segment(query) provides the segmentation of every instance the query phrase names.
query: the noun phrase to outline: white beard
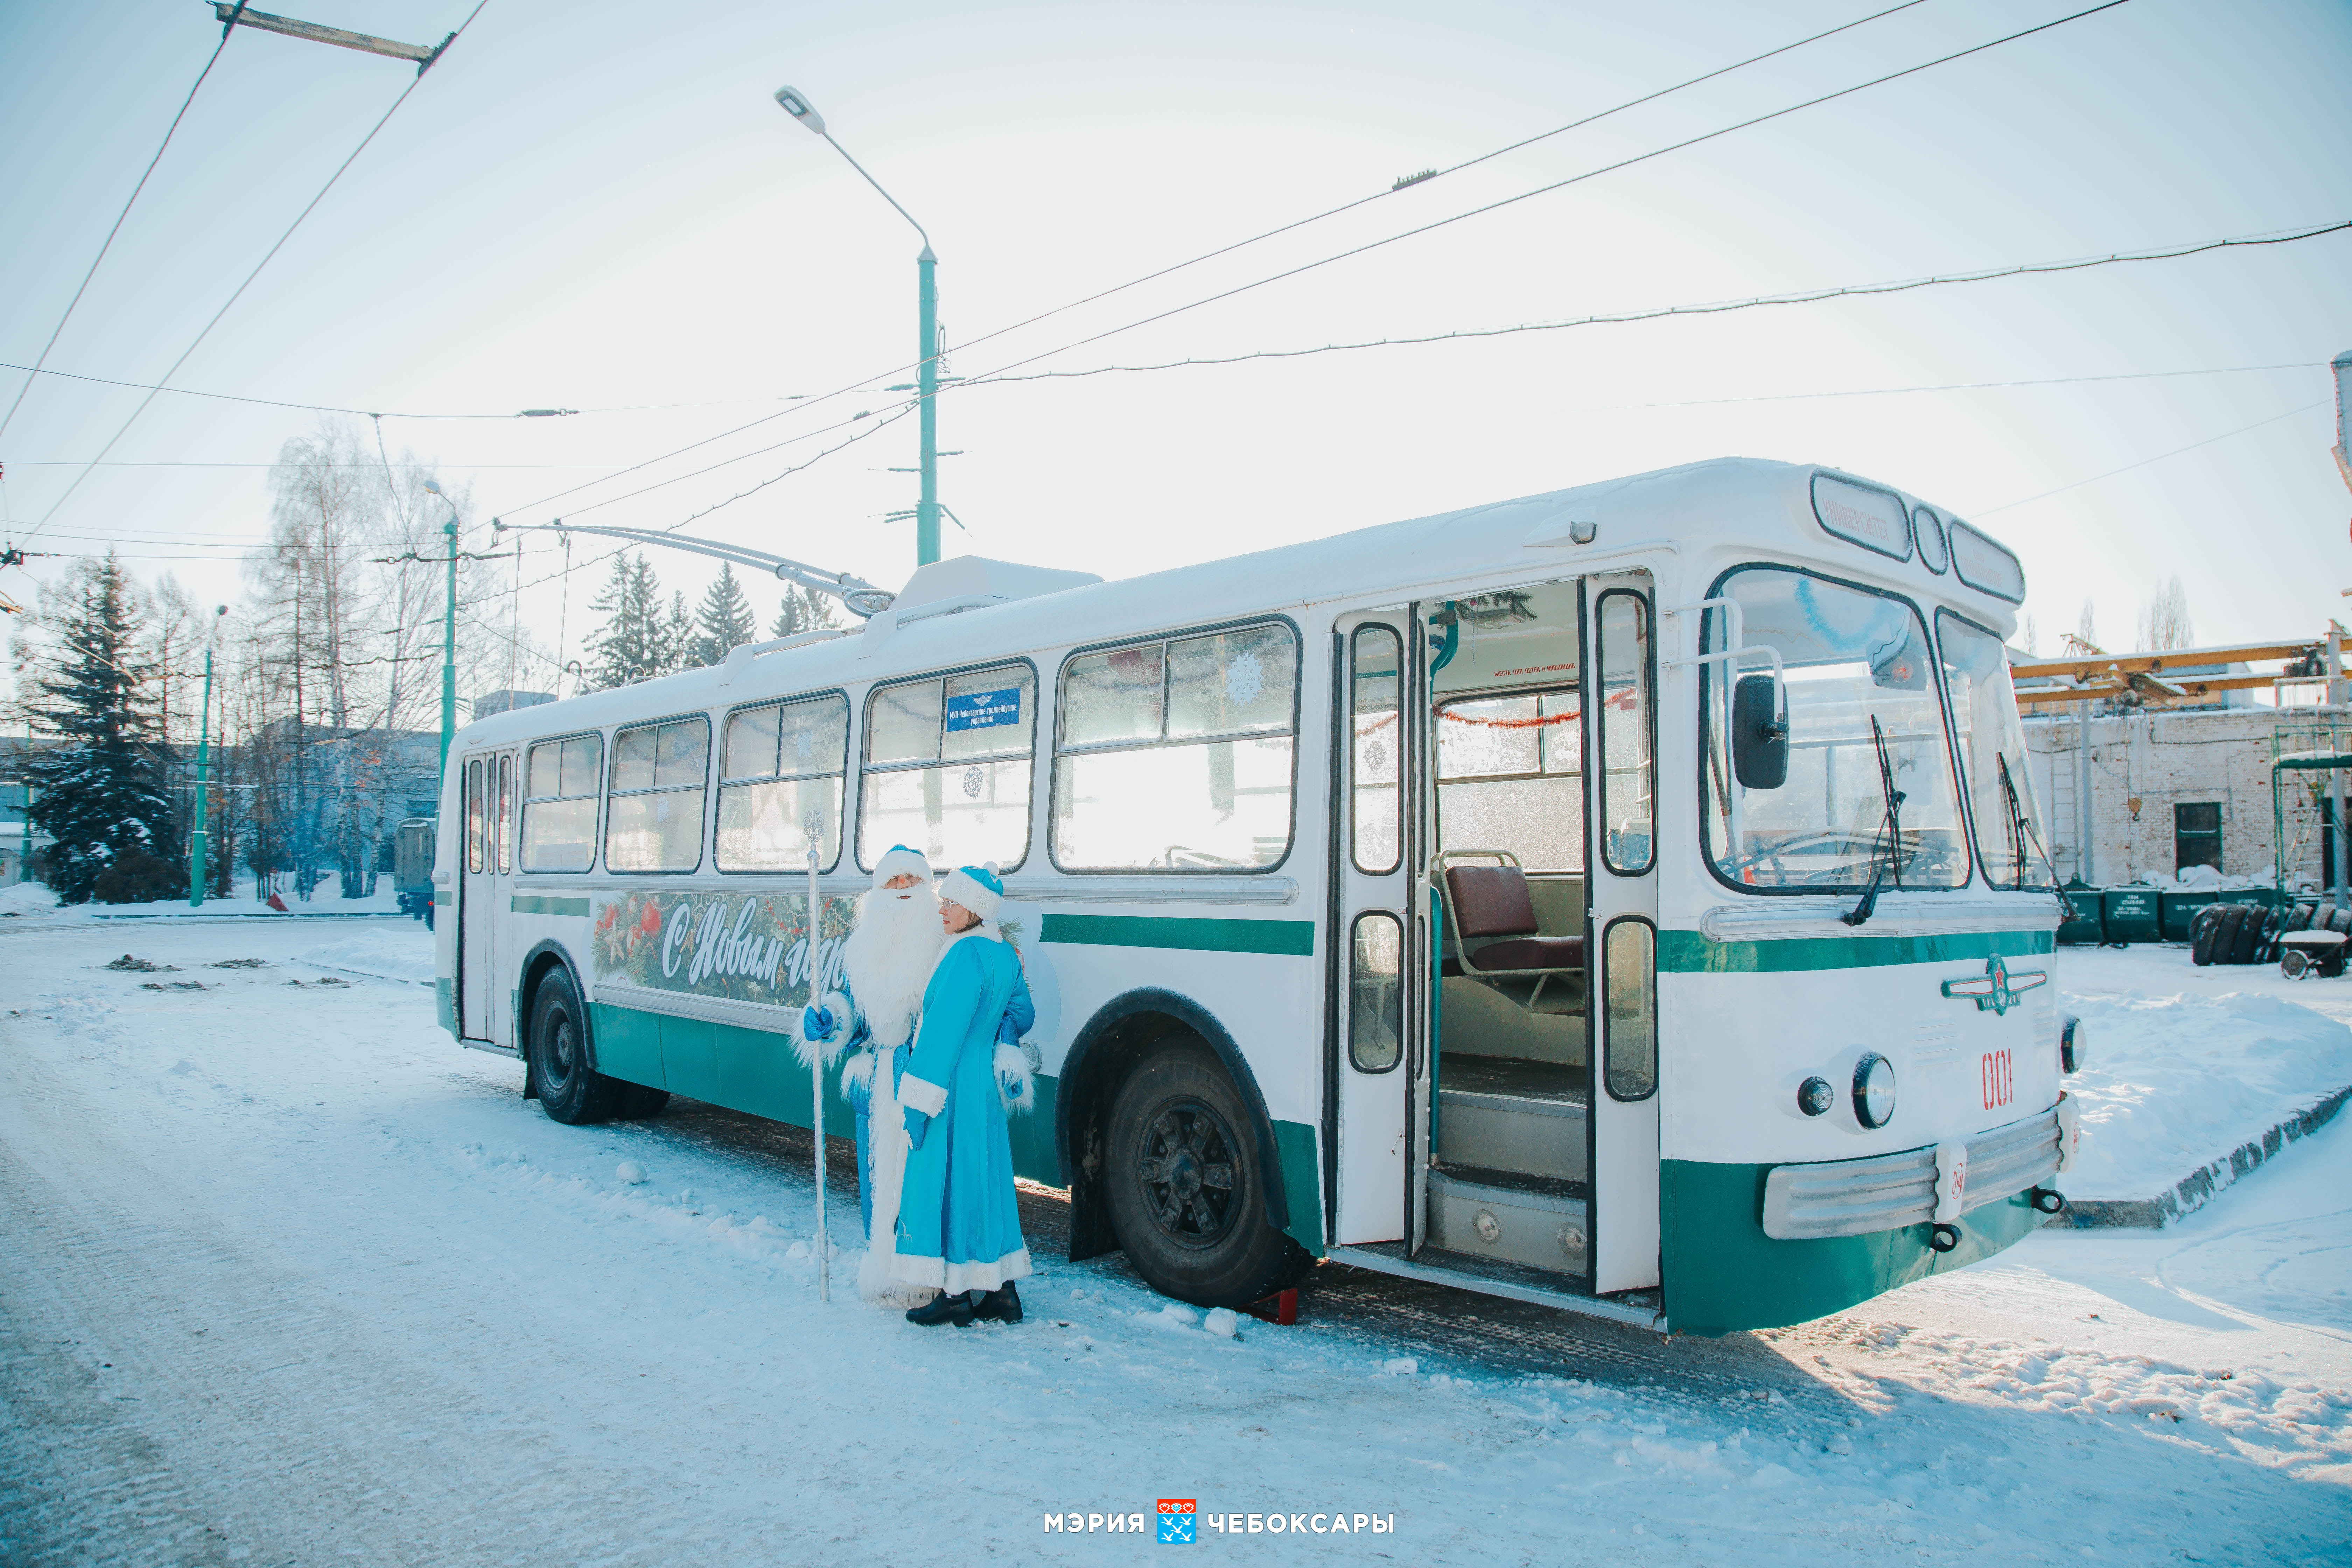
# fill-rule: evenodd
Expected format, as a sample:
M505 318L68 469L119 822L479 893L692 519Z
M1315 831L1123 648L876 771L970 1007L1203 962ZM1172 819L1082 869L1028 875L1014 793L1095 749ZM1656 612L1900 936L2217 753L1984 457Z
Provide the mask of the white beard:
M884 1049L906 1043L911 1037L923 995L944 940L937 899L928 886L898 889L877 889L859 896L855 927L842 952L848 985L877 1047Z

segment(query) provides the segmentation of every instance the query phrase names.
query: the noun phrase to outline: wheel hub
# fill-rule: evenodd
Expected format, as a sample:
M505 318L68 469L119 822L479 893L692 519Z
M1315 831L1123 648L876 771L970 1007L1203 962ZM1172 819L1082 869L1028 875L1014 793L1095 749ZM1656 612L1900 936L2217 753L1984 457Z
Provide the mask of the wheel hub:
M1145 1130L1135 1173L1147 1207L1162 1232L1189 1247L1213 1245L1230 1229L1235 1216L1236 1169L1235 1141L1223 1118L1212 1107L1198 1100L1183 1099L1165 1104Z

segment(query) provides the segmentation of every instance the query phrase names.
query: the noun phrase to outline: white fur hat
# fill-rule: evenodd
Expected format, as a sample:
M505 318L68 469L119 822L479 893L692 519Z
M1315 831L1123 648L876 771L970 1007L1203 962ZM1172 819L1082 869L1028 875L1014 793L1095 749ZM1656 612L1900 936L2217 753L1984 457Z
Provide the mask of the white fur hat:
M942 900L959 904L984 920L992 920L1003 898L1003 886L993 863L980 867L965 867L951 872L941 882L939 891Z
M892 879L902 875L914 875L928 882L931 878L931 868L923 853L902 845L896 845L880 858L874 875L874 887L880 889Z

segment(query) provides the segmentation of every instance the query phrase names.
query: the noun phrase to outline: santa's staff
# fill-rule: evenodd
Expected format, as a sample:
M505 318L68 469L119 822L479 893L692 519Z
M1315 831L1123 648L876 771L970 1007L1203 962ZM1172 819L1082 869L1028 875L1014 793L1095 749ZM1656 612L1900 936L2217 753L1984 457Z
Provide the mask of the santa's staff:
M829 1301L829 1247L826 1215L826 1158L824 1097L824 1055L821 1046L813 1051L812 1073L816 1215L815 1240L820 1301ZM819 887L818 818L813 814L807 818L809 909L808 933L808 1006L815 1007L822 980L820 942L821 911Z

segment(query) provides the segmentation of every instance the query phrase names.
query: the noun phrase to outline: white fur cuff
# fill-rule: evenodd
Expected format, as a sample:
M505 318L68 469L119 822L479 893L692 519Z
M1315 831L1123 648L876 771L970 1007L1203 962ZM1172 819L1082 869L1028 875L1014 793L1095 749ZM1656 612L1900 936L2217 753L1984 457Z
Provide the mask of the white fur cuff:
M899 1079L898 1096L900 1104L928 1117L936 1117L944 1109L948 1090L941 1087L908 1074Z
M1034 1079L1024 1047L1011 1042L999 1041L995 1048L993 1067L998 1079L1001 1097L1007 1110L1016 1113L1025 1113L1034 1109L1035 1101Z
M839 1059L845 1047L849 1031L840 1012L835 1014L835 1028L833 1038L822 1043L810 1041L805 1037L804 1030L808 1009L804 1009L785 1036L794 1056L803 1068L814 1068L820 1058L828 1068Z

